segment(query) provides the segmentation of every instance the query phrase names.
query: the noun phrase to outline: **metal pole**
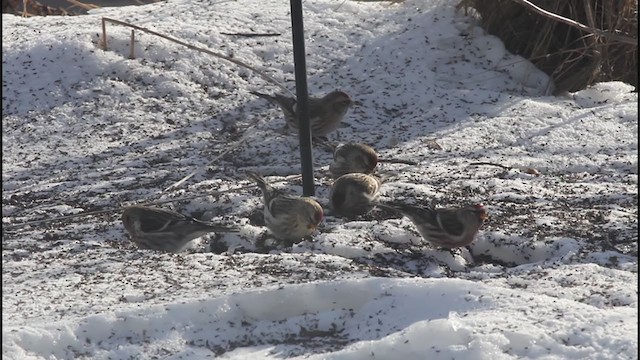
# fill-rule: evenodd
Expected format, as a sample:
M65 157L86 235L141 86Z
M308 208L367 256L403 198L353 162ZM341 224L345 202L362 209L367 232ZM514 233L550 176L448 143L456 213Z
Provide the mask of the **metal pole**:
M303 193L306 197L315 195L314 183L311 130L309 122L308 94L306 72L306 68L302 1L300 0L290 0L291 9L292 29L294 59L296 86L296 112L299 122L299 137L301 160L301 168L303 183Z

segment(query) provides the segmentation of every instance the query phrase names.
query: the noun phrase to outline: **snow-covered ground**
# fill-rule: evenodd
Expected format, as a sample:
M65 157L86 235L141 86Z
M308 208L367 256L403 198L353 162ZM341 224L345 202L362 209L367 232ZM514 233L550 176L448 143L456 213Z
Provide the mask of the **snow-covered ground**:
M301 194L299 155L296 136L281 134L282 113L248 91L275 92L281 90L245 68L146 33L136 32L136 59L129 59L129 28L108 23L108 51L98 47L101 16L133 23L230 56L253 66L294 89L288 1L170 1L151 5L96 10L85 16L30 18L3 15L2 305L3 359L196 359L216 357L231 359L321 358L326 359L633 359L638 353L637 249L638 223L638 98L629 85L614 82L558 97L550 96L549 79L521 58L506 53L500 40L488 35L450 1L407 1L400 3L317 0L304 2L309 91L316 96L340 88L356 100L338 134L329 135L333 142L357 141L373 145L383 157L417 161L419 166L383 163L378 170L392 175L382 188L382 199L450 206L483 202L492 216L470 248L451 252L424 245L410 221L380 210L354 221L327 216L315 238L288 249L258 250L253 243L264 235L260 193L244 178L247 170L259 171L278 187ZM118 208L126 204L171 201L158 205L196 216L243 225L241 234L207 235L182 254L169 254L137 249L124 232ZM318 200L327 207L331 153L316 146L314 156ZM115 211L20 226L27 222L107 209ZM281 33L274 37L241 37L221 33ZM173 189L164 190L197 169L196 175ZM476 164L487 161L511 168Z

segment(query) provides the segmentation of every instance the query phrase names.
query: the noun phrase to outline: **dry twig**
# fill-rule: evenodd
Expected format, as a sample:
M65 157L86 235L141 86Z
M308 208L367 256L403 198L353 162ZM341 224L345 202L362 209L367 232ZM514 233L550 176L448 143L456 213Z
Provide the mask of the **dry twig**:
M282 34L278 33L227 33L221 32L220 34L224 35L233 36L252 37L272 37L279 36Z
M134 203L126 205L124 204L119 207L101 210L91 211L51 218L29 221L23 223L7 225L3 225L3 230L10 230L30 225L34 225L56 221L72 219L79 217L97 215L121 211ZM222 191L216 191L204 194L200 194L184 197L172 199L148 202L137 203L136 205L149 206L159 205L169 203L188 200L191 200L203 197L214 196L234 191L255 188L254 184L251 185L239 187Z
M248 64L223 54L212 51L211 50L199 47L160 33L155 31L122 21L110 18L102 17L102 28L103 32L102 39L102 46L103 50L107 51L107 46L106 27L105 23L109 22L133 28L165 39L187 47L188 48L214 56L228 61L235 64L253 71L265 80L279 87L291 95L296 96L288 88L270 76Z
M532 167L520 166L510 167L512 166L506 166L501 164L489 162L474 162L467 165L472 166L477 166L481 165L494 166L499 167L506 170L511 170L516 169L535 176L539 176L543 174L538 170Z

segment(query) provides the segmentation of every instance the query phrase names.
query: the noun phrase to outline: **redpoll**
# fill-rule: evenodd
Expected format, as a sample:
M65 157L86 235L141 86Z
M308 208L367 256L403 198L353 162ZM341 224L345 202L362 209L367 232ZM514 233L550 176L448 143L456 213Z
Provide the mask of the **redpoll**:
M304 237L311 235L319 225L323 218L323 210L320 204L316 201L308 197L303 197L284 194L280 191L275 189L266 182L264 178L257 174L253 173L249 173L249 177L254 180L263 193L264 203L264 220L267 227L277 239L283 241L288 245L302 241Z
M375 150L371 147L367 145L359 143L350 143L346 144L340 145L335 149L333 156L333 162L329 167L330 172L334 179L349 173L358 173L371 174L374 170L378 162L378 156Z
M379 194L380 182L375 177L361 173L349 173L338 178L333 184L330 193L330 201L332 209L336 214L351 218L366 214L372 210L375 204L373 203L377 198Z
M137 244L139 248L158 250L169 252L179 252L186 247L189 242L210 232L232 232L239 231L239 228L222 226L199 220L170 210L143 206L130 206L125 209L122 216L123 223L133 242Z
M438 247L450 249L467 246L472 242L483 224L488 218L488 213L485 207L480 204L472 205L461 208L446 208L436 209L429 207L421 207L403 204L376 204L379 206L397 211L406 216L413 222L423 239Z
M353 103L349 96L345 93L341 91L333 91L321 98L309 97L308 105L309 107L309 120L311 131L313 137L322 137L336 130L349 108ZM257 92L250 93L263 98L279 106L283 111L288 128L298 129L298 120L296 112L296 100L295 98L277 94L273 96Z

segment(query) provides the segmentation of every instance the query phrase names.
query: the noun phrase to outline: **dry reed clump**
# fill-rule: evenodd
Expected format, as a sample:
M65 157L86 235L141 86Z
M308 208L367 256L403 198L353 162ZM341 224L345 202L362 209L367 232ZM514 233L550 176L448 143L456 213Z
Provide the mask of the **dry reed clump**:
M462 0L459 6L466 9L474 8L481 19L481 24L487 32L500 38L510 52L525 57L554 80L556 94L566 91L578 91L597 82L608 81L623 81L637 87L638 81L638 46L637 42L638 20L637 16L638 0L529 0L538 7L594 28L635 39L635 43L631 44L576 28L544 15L535 12L515 0Z
M24 16L24 17L31 16L67 15L71 15L74 14L60 7L52 7L35 0L2 0L2 12L7 13Z

